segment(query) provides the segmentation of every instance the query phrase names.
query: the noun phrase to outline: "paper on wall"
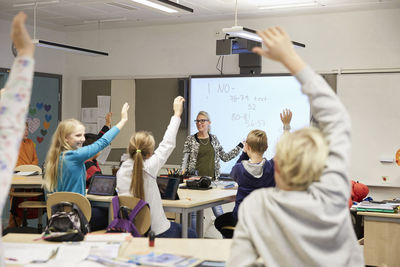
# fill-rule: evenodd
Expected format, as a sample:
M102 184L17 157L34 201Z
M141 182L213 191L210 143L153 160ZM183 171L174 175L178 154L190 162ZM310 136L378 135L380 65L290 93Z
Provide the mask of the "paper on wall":
M110 111L110 107L111 97L109 96L97 96L97 100L98 116L99 117L105 118L106 114Z
M97 124L91 123L84 123L85 129L85 133L99 134L97 133L99 132Z
M87 123L95 123L97 122L98 112L98 108L82 108L81 111L81 121Z

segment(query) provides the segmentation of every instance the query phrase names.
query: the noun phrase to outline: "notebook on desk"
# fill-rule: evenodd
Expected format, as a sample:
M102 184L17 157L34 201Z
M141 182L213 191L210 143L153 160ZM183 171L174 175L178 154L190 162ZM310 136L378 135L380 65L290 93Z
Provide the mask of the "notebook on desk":
M157 177L157 183L160 193L162 199L171 200L178 200L179 198L177 191L179 187L180 180L179 178L171 177Z
M97 174L92 177L87 193L88 194L107 196L111 196L116 195L116 190L115 192L116 184L116 177L111 175L107 175Z

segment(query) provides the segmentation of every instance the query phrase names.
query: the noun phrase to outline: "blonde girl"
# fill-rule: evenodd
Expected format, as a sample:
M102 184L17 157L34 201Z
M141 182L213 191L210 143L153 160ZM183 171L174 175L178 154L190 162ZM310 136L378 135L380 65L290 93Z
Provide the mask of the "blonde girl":
M130 158L123 162L117 174L117 188L119 195L127 195L136 197L144 200L150 205L151 219L151 228L155 233L157 237L181 237L181 225L167 220L164 212L158 187L156 182L157 174L166 162L176 145L176 137L181 120L184 98L179 95L174 101L173 105L174 115L171 119L170 123L158 148L154 152L155 144L154 137L148 132L143 131L133 134L130 140L127 151ZM189 237L196 237L195 231L189 231Z
M86 195L86 172L84 162L95 155L109 145L111 141L115 138L128 120L128 113L129 106L126 102L121 109L121 120L98 140L93 144L83 147L81 146L85 140L85 128L83 124L77 120L73 119L68 119L60 122L53 136L49 151L46 158L45 171L45 189L50 192L74 192L82 195ZM92 207L92 218L90 223L92 230L96 230L100 226L96 224L97 219L102 222L101 226L106 226L107 220L107 215L103 218L97 218L97 212L99 209ZM100 213L106 213L104 211Z

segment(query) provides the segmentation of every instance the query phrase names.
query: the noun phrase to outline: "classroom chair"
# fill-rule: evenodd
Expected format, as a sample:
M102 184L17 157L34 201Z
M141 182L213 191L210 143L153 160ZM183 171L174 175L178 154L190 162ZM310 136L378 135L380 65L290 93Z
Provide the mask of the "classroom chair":
M42 219L43 213L46 208L46 202L42 200L44 200L44 195L43 190L37 191L19 191L15 192L15 190L11 190L10 195L16 201L11 201L16 204L18 198L22 198L24 200L18 204L18 208L24 209L22 219L22 226L26 228L27 226L27 219L28 209L37 209L38 215L38 225L37 230L40 234L43 228ZM36 165L20 165L15 168L15 171L28 172L33 172L37 171L41 175L42 171L40 167ZM28 200L28 198L35 198L38 200ZM27 232L31 232L29 229Z
M68 202L76 204L81 210L83 214L86 218L88 222L90 221L91 217L91 205L88 199L82 195L77 193L69 192L54 192L56 193L48 194L47 203L47 214L49 221L52 215L51 207L55 204L63 202Z
M40 175L42 173L42 169L39 166L35 165L22 165L15 167L14 171L29 172L33 172L37 171Z
M145 236L149 230L151 225L150 209L147 205L141 209L135 218L133 222L137 229L139 233L143 236ZM120 207L124 206L131 210L136 206L140 199L132 196L119 196L119 201ZM113 211L112 204L110 208L112 219L113 217Z

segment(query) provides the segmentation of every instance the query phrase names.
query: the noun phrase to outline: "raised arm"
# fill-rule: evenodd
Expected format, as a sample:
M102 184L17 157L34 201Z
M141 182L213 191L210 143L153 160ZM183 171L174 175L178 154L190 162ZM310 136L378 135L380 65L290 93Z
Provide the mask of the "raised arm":
M0 186L0 188L7 190L18 155L18 151L25 127L26 116L31 94L34 65L33 55L34 53L34 46L25 27L26 16L23 12L19 12L13 19L11 31L11 38L18 52L18 56L15 60L11 69L9 76L2 93L0 105L0 140L0 166L0 174L4 187ZM2 193L1 196L5 196L9 193Z
M82 147L77 150L69 152L75 154L72 156L71 154L71 160L84 161L92 157L105 148L106 148L117 135L124 126L128 120L128 116L129 104L125 103L121 110L121 120L111 129L102 135L102 137L92 144L87 146Z
M153 155L148 159L146 161L145 165L148 166L149 171L152 171L151 175L155 177L160 169L162 168L171 154L176 145L176 137L179 127L181 121L180 117L183 111L183 107L184 99L182 96L179 96L174 99L173 106L174 115L171 119L163 138L157 149L155 150Z
M105 117L105 124L99 132L97 136L97 139L101 138L111 127L111 120L112 112L108 112Z
M11 33L11 38L18 52L18 56L15 60L12 67L0 100L0 182L0 213L1 215L8 194L13 174L13 170L18 157L19 149L25 127L25 122L31 95L34 66L34 62L33 58L34 52L34 47L25 27L26 14L20 12L13 18ZM3 252L0 252L0 266L4 265L4 257ZM2 246L0 240L0 248Z
M325 168L321 177L321 185L328 185L328 190L334 195L341 196L346 202L350 194L350 180L347 173L349 161L351 145L350 137L351 125L349 116L345 108L339 99L322 77L314 72L310 67L306 66L302 59L296 53L289 37L284 30L279 27L274 27L258 33L262 38L267 49L255 48L253 51L261 55L276 61L280 62L287 67L290 72L295 75L297 79L302 85L302 91L309 97L312 116L318 123L320 129L329 143L329 153Z
M234 148L230 151L229 152L225 152L223 148L220 144L219 141L215 135L215 142L217 149L219 152L219 156L222 161L226 162L236 157L240 152L243 147L243 143L241 142Z
M112 112L108 112L105 117L105 126L108 126L106 127L111 128L111 122Z

